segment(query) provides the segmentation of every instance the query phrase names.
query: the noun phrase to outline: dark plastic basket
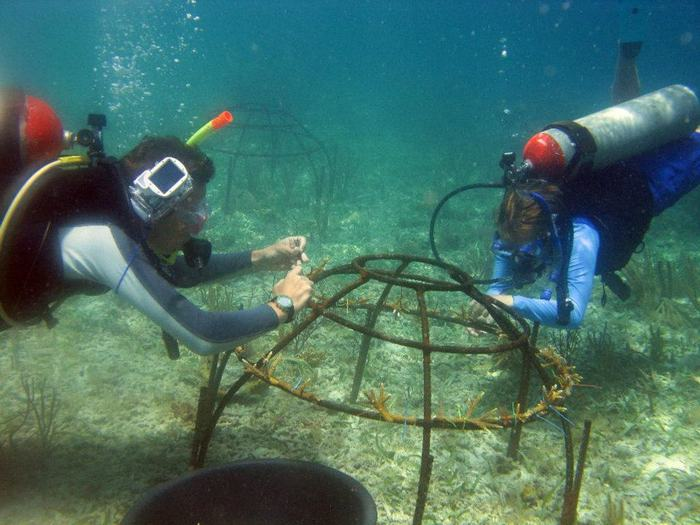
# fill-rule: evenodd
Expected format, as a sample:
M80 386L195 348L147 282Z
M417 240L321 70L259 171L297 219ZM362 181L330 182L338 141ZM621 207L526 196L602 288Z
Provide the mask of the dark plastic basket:
M370 494L357 480L339 471L316 463L278 459L242 461L222 466L199 470L176 480L156 487L141 498L123 519L122 525L354 525L375 525L377 517L375 504Z

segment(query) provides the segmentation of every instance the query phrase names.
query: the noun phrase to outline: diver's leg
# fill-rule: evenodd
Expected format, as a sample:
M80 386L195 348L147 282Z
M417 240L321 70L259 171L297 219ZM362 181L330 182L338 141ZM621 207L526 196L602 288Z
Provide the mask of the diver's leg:
M631 42L619 42L619 52L616 69L615 78L612 87L612 91L613 103L617 104L636 97L640 94L640 85L636 63L636 58L641 50L642 44L641 40Z
M632 161L642 173L646 175L654 202L653 212L655 216L673 205L682 197L700 185L700 132L696 131L687 138L674 141L638 157Z

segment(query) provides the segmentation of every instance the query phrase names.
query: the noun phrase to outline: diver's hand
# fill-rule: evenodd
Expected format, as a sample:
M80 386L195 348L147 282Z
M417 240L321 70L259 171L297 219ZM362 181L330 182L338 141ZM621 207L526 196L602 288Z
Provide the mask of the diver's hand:
M286 270L294 266L299 262L307 262L309 259L305 252L307 240L304 236L292 236L280 240L270 246L257 250L253 250L251 256L251 261L254 267L259 269L274 270Z
M492 298L500 302L509 307L513 307L513 296L511 295L496 295L491 297L494 297Z
M486 308L480 303L476 301L472 301L472 302L467 309L467 317L469 322L486 323L490 323L492 320ZM473 326L468 326L466 329L467 333L472 336L477 336L484 333L483 331L478 329Z
M483 305L476 301L472 301L467 310L467 316L470 321L474 321L480 323L493 324L493 319ZM513 295L497 295L492 297L509 307L513 305ZM467 332L473 336L477 336L485 332L474 327L467 327Z
M294 307L294 311L298 312L307 305L313 290L313 282L301 273L301 263L297 263L286 275L286 276L275 284L272 290L273 295L283 295L287 296L292 300ZM273 308L278 314L278 316L282 322L286 319L285 315L274 303L270 303Z

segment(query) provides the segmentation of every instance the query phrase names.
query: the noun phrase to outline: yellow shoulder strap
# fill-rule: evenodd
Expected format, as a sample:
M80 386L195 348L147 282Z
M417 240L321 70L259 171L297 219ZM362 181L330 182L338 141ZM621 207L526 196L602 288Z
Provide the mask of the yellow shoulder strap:
M87 165L88 161L87 157L75 155L62 157L42 167L29 177L13 198L8 208L0 225L0 253L3 253L4 245L9 233L23 210L26 199L38 186L40 182L43 182L52 176L60 174L63 168L68 167ZM0 317L7 323L12 326L20 324L9 317L2 304L2 297L0 297Z

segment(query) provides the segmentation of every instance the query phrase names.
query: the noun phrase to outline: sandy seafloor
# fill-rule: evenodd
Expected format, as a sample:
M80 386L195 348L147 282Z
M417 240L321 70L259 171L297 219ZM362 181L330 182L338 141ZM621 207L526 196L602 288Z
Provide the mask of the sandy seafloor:
M0 334L1 404L0 524L117 524L128 508L149 487L187 472L197 392L202 379L202 359L184 348L181 360L169 361L162 346L159 329L133 309L109 294L94 298L73 298L61 307L59 325L51 330L39 326ZM637 525L700 523L700 341L698 330L700 315L682 293L666 300L682 310L681 325L639 305L626 305L611 296L605 309L600 306L600 285L596 285L578 352L573 357L588 387L578 387L567 404L578 443L584 419L592 419L593 429L579 507L579 524L616 523L607 506L624 502L624 522ZM376 499L380 525L411 523L418 480L421 430L329 413L270 388L248 390L225 412L211 446L207 466L240 459L281 457L316 461L340 469L361 481ZM424 524L558 524L564 475L563 441L558 430L541 420L525 427L518 464L505 459L507 431L435 431L433 437L434 464ZM260 246L286 234L310 232L310 267L327 256L331 267L364 253L404 252L428 255L427 226L434 199L431 186L418 183L399 197L381 177L389 168L381 163L361 174L365 190L332 206L328 238L315 237L312 215L300 204L289 221L279 220L278 212L262 201L227 218L216 212L210 221L215 240L226 247ZM498 364L494 358L436 357L436 380L446 386L436 403L452 414L482 390L486 391L485 408L510 402L497 391L515 383L518 366ZM395 411L419 413L420 354L381 345L368 370L369 388L385 384ZM327 395L340 395L350 379L356 340L327 323L310 339L315 381ZM21 379L45 380L47 397L54 391L60 403L50 450L42 452L31 419L8 441L7 432L25 405ZM686 233L685 210L673 210L654 225L645 251L674 261L675 281L690 286L675 264L682 254L700 262L698 241ZM263 300L275 277L268 273L241 278L232 288L242 304ZM453 261L488 246L490 228L486 221L442 254ZM446 216L439 230L461 232L465 221L486 210L485 206L461 199ZM661 328L666 359L652 365L649 358L649 323ZM600 336L603 327L615 343L601 356L586 347L586 337ZM400 333L411 328L411 321L397 317L386 319L383 328ZM277 337L275 332L253 344L254 352L268 347ZM231 361L225 383L239 376L240 363ZM309 375L311 369L295 358L287 361ZM450 180L437 193L450 188Z

